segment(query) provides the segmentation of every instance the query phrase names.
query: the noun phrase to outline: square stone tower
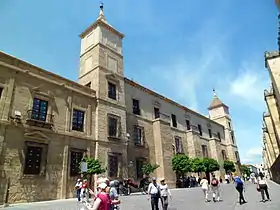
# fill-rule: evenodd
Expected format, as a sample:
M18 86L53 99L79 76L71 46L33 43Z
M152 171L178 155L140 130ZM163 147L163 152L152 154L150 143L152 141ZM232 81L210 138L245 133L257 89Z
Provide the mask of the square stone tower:
M102 161L105 166L112 160L119 171L117 176L121 176L125 177L127 172L125 170L127 164L126 133L126 114L125 99L123 62L122 47L122 40L124 35L118 31L106 21L103 10L103 3L100 6L100 12L96 21L91 25L80 35L81 40L80 66L78 83L79 83L95 90L97 99L95 123L95 140L97 141L95 153L95 157Z

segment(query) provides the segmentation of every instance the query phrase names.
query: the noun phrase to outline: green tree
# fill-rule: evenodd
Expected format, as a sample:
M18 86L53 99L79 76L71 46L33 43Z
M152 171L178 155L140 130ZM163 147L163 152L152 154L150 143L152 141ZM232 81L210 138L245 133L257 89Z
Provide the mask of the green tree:
M224 164L223 166L226 172L235 172L236 170L234 163L231 161L226 160L225 159Z
M251 173L249 167L248 167L245 165L241 165L241 171L243 175L247 174L245 175L250 176Z
M192 167L191 159L187 156L184 154L175 154L172 158L172 168L175 173L182 176L186 173L191 171Z
M103 168L101 162L97 159L92 158L88 157L84 157L81 162L86 162L87 164L87 171L83 173L84 175L89 176L90 184L91 186L92 180L92 176L96 174L101 174L105 172L106 170L107 169Z
M206 170L206 169L204 165L203 159L201 158L196 157L198 158L191 159L191 171L194 172L205 172Z
M203 158L203 164L205 168L206 178L207 176L208 181L210 181L210 173L211 173L220 169L220 166L217 160L210 158Z
M159 167L160 167L160 166L156 164L152 164L149 163L145 164L144 164L142 168L143 175L144 174L148 176L152 173Z

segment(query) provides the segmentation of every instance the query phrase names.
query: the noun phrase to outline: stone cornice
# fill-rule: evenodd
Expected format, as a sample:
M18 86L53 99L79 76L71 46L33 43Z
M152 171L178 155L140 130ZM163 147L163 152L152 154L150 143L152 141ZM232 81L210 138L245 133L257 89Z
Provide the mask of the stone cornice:
M270 52L266 51L264 54L265 60L265 68L267 68L268 67L267 62L270 58L271 59L275 58L280 57L280 52L278 51L274 51Z
M166 102L176 106L181 109L182 109L187 112L195 115L206 120L208 122L210 122L216 124L216 125L224 127L224 126L218 123L203 115L188 108L174 101L147 88L127 78L124 78L125 83L126 83L145 92L150 94L151 95L161 99L162 100Z
M272 91L268 91L266 88L264 91L264 100L267 100L267 97L274 96L274 93Z
M124 34L121 33L108 24L103 21L103 20L100 19L96 21L88 27L85 31L80 34L80 38L84 38L87 34L97 27L100 26L104 27L105 28L118 36L120 36L118 37L122 39L124 38Z
M65 88L72 91L85 95L89 97L95 97L96 93L95 91L89 88L67 79L53 73L45 70L34 65L26 62L0 51L0 65L1 65L12 70L33 76L48 82Z

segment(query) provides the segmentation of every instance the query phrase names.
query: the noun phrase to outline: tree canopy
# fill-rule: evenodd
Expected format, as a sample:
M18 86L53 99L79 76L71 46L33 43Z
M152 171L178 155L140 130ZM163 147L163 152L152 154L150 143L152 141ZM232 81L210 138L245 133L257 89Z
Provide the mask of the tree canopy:
M205 168L205 172L212 172L216 171L220 169L220 166L217 160L210 158L203 158L203 164Z
M197 158L199 157L192 159L191 160L191 168L192 170L190 171L195 172L204 172L206 169L204 165L203 158Z
M241 171L243 175L247 174L245 175L250 176L251 172L250 173L250 168L245 165L241 165Z
M223 166L226 172L235 172L236 170L235 166L233 162L228 160L226 160L225 159L224 164Z
M107 169L103 168L101 162L97 159L92 158L88 157L85 157L81 160L87 162L87 170L86 174L94 175L95 174L101 174L105 172L106 170Z
M183 154L175 154L172 159L172 167L173 171L179 174L183 174L191 171L192 167L192 164L190 159L187 155Z
M156 170L159 166L158 164L154 164L146 163L148 164L144 164L142 168L142 172L146 175L148 176Z

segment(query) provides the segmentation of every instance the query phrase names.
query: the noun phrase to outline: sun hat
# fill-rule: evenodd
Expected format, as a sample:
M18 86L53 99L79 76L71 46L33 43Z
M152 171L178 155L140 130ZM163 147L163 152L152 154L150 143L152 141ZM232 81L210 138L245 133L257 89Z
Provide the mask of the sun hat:
M161 177L160 182L165 181L165 178L162 178Z
M100 183L98 186L98 188L102 189L106 189L107 185L107 184L103 182L104 183Z
M156 177L152 177L152 180L155 181L157 180Z

